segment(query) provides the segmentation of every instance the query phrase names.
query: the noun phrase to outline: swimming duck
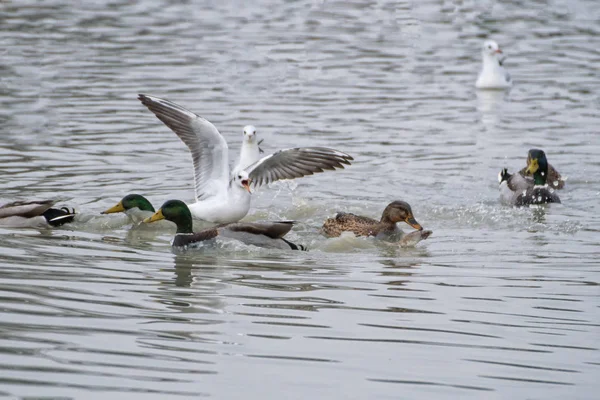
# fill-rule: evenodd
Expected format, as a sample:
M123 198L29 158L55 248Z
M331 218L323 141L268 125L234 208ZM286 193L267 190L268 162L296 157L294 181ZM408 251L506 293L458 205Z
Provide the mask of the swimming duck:
M494 40L489 40L484 42L482 49L483 66L476 82L476 88L481 89L503 89L511 87L512 83L512 79L503 66L504 57L502 57L502 51Z
M114 206L100 213L103 214L119 213L124 212L134 223L138 223L142 221L153 214L155 210L151 203L144 196L137 194L129 194L124 197Z
M163 204L159 210L150 217L145 219L145 224L165 219L174 222L178 227L172 243L172 247L185 249L218 236L235 239L247 244L267 248L305 250L304 246L295 244L283 238L293 227L294 221L263 222L247 223L235 223L220 225L194 233L192 226L192 215L190 209L184 202L177 200L169 200Z
M553 189L548 187L547 183L548 171L548 165L545 153L539 149L530 149L528 153L527 166L525 171L527 175L533 175L533 180L527 178L518 173L510 175L505 167L499 174L501 200L502 202L509 205L522 206L537 204L556 203L561 203L560 199Z
M13 227L36 227L49 226L56 227L73 221L75 214L75 210L66 207L58 208L51 208L57 202L54 200L44 200L40 201L17 201L0 206L0 226Z
M139 94L139 100L179 137L187 146L192 156L194 175L196 202L189 205L192 215L197 219L217 223L229 223L239 221L249 212L251 195L250 184L256 187L283 179L293 179L350 165L352 157L336 150L322 147L293 148L281 150L263 157L249 166L230 175L227 142L214 125L207 120L172 102L156 97Z
M389 235L401 232L395 223L403 221L414 228L420 230L424 228L415 220L410 205L406 202L397 200L389 204L384 210L380 221L364 216L360 216L350 213L340 212L333 218L327 219L323 225L322 230L325 235L331 237L336 237L345 231L350 231L359 236L368 236Z

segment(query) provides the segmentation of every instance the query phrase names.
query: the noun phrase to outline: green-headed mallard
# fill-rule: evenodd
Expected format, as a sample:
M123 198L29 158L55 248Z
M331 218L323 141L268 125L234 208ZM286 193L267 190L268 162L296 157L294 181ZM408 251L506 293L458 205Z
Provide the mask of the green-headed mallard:
M15 227L38 227L49 226L56 227L73 221L75 214L75 210L66 207L58 208L51 208L57 202L53 200L43 200L41 201L17 201L3 205L0 209L0 226Z
M527 175L532 175L534 179L530 179L518 173L514 174L509 174L506 168L502 170L499 175L501 199L502 202L509 205L522 206L538 204L555 203L561 203L560 199L553 189L548 187L547 183L548 171L548 163L544 151L537 149L530 149L528 153L526 172Z
M193 233L191 212L186 204L178 200L169 200L163 204L159 210L143 222L149 223L165 219L174 222L178 227L171 246L178 248L187 248L196 244L218 237L232 238L247 244L267 248L306 250L303 246L294 244L283 237L292 229L294 222L290 221L243 223L235 223L220 225Z
M333 218L327 219L323 225L322 232L329 237L336 237L345 231L349 231L358 236L369 236L390 235L401 232L395 223L404 222L416 229L423 230L422 226L415 220L410 205L406 202L397 200L391 203L385 208L379 221L365 216L360 216L350 213L340 212Z
M155 210L151 203L144 196L137 194L129 194L124 197L114 206L102 212L101 214L121 213L125 213L134 223L138 223L150 216L155 212Z

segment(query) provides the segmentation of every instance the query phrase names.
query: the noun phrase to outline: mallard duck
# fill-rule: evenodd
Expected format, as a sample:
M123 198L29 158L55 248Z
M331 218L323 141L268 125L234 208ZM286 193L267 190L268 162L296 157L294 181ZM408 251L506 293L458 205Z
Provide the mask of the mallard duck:
M501 171L499 175L501 199L503 203L510 205L523 206L535 204L556 203L561 203L560 199L553 189L548 187L547 183L548 171L548 163L544 151L537 149L530 149L528 153L526 172L527 175L533 175L533 180L519 174L509 174L506 168Z
M336 237L345 231L350 231L359 236L370 236L389 235L400 232L396 224L403 221L414 228L420 230L424 228L415 220L410 205L406 202L397 200L391 203L385 208L379 221L365 216L360 216L350 213L340 212L333 218L327 219L323 225L322 232L327 236L332 237Z
M36 227L49 226L56 227L73 221L75 214L75 210L66 207L58 208L51 208L57 202L54 200L44 200L40 201L17 201L0 206L0 226L19 227Z
M114 206L100 213L102 214L125 213L134 223L138 223L150 216L155 212L155 210L151 203L144 196L137 194L129 194L124 197Z
M294 222L290 221L243 223L237 223L225 224L199 231L194 233L192 225L193 221L190 209L184 202L177 200L169 200L163 204L159 210L150 217L145 219L145 224L165 219L174 222L178 227L171 245L176 248L187 248L194 245L218 237L216 236L235 239L247 244L267 248L305 250L304 246L297 245L283 238L292 229Z
M505 70L503 66L504 57L502 57L502 51L496 42L491 40L489 40L484 42L482 49L483 66L476 82L476 88L481 89L502 89L509 88L512 84L512 80L509 74Z
M194 168L196 202L188 205L194 218L216 223L227 223L239 221L248 213L250 206L250 184L256 187L282 179L293 179L350 165L351 156L333 149L316 147L285 149L263 157L243 170L236 171L230 176L227 142L211 122L172 102L155 97L139 94L139 100L179 137L187 146L191 152Z

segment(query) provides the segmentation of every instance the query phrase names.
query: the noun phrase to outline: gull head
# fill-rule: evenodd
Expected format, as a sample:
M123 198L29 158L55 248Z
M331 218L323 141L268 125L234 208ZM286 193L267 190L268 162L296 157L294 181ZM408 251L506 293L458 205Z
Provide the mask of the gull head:
M256 128L252 125L248 125L244 127L243 132L244 136L244 140L251 143L256 139Z
M248 173L244 170L241 170L237 172L233 178L233 183L241 188L242 188L248 192L248 193L252 193L250 189L250 184L252 181L249 177Z
M502 54L502 50L501 50L496 42L492 40L489 40L484 42L482 49L482 53L484 57L484 58L488 57L497 58L499 54L500 55Z

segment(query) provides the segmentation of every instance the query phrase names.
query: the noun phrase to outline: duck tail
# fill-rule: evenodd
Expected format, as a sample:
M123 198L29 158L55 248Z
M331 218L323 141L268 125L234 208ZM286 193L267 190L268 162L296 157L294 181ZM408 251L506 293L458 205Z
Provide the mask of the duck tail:
M74 209L70 209L66 207L63 207L59 209L54 208L50 208L43 213L42 215L47 221L50 226L57 227L63 225L63 224L72 222L76 213Z
M513 174L509 174L507 168L503 168L499 173L498 175L498 179L499 183L502 183L504 181L508 181L512 175Z
M283 238L281 238L285 243L289 245L292 250L308 251L308 249L306 246L294 244L294 243L287 240Z

